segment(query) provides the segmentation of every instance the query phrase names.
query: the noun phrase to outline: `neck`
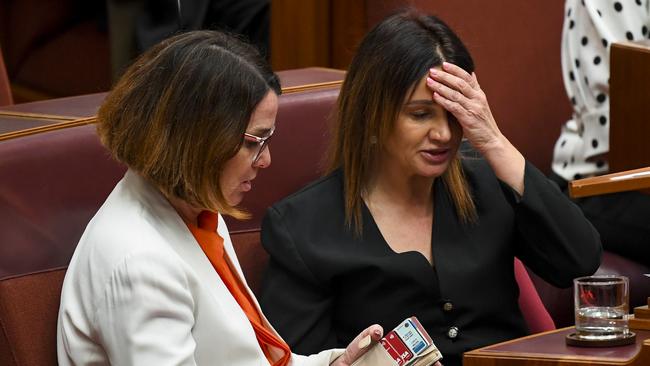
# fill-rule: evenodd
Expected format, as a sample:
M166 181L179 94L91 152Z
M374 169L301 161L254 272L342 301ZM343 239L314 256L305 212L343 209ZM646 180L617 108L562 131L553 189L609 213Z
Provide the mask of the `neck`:
M387 204L405 207L427 214L433 212L432 198L433 200L433 184L436 177L406 176L401 172L388 166L384 166L372 176L366 188L364 198L369 205L378 204L384 205Z
M193 225L197 225L198 216L202 210L191 205L185 201L176 197L164 195L171 205L181 217L185 223L188 223Z

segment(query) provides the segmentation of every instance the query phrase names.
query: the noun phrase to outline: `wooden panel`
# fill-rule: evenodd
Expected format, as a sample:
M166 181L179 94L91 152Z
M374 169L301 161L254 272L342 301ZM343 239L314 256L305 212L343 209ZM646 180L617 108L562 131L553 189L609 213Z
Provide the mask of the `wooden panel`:
M357 45L368 29L366 10L369 2L365 0L322 0L314 1L292 0L272 0L271 5L271 62L274 70L282 70L315 66L320 66L347 69Z
M366 12L367 6L375 5L377 1L359 0L333 0L331 24L332 33L331 46L331 62L329 66L338 69L347 69L359 43L369 28Z
M650 166L650 73L650 41L646 41L631 43L615 43L611 47L610 101L610 142L609 163L611 172L616 172Z
M270 45L271 63L274 70L282 70L312 66L329 66L331 53L330 46L330 16L331 0L312 1L296 0L272 0L271 5L271 30Z

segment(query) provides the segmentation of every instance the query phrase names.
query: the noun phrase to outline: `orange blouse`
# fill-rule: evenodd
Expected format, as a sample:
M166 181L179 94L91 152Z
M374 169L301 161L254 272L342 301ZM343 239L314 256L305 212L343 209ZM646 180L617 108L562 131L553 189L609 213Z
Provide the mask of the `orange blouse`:
M263 326L261 315L247 291L245 286L237 275L224 249L223 240L216 231L218 223L218 214L207 211L202 211L198 217L198 226L188 224L189 229L230 292L247 316L255 332L258 342L270 364L274 366L284 366L288 365L291 356L291 352L288 345L271 331ZM280 359L273 361L269 347L272 346L283 350L284 354Z

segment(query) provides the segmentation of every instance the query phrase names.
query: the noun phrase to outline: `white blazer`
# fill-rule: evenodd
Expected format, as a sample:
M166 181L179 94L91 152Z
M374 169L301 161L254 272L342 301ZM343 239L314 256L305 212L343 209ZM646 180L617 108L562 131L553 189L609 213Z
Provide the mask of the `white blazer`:
M58 360L60 365L231 365L235 366L270 365L260 347L247 317L230 293L181 218L159 191L134 172L129 170L88 225L75 251L64 280L58 319L57 340ZM329 350L310 357L292 355L291 365L329 365L343 350ZM232 261L242 282L246 284L223 218L219 216L218 234L224 239L225 251ZM264 326L275 332L263 315ZM274 355L281 355L281 350L273 349ZM247 285L251 298L256 299Z

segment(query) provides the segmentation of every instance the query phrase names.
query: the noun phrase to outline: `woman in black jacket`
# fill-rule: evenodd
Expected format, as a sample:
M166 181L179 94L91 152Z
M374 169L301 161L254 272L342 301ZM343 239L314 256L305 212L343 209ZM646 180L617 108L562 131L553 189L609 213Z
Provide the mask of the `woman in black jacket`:
M573 277L591 274L598 268L601 251L599 236L580 211L517 150L499 130L476 77L471 56L456 35L439 19L409 11L385 19L364 38L350 67L339 98L337 121L331 153L330 174L270 208L263 224L262 242L272 257L261 295L262 308L282 336L299 352L310 352L347 344L366 324L377 322L389 331L407 316L417 316L443 354L445 366L460 365L463 351L524 335L528 332L517 302L518 289L513 270L513 260L517 256L536 273L557 286L569 286ZM467 157L459 152L463 135L478 156Z

